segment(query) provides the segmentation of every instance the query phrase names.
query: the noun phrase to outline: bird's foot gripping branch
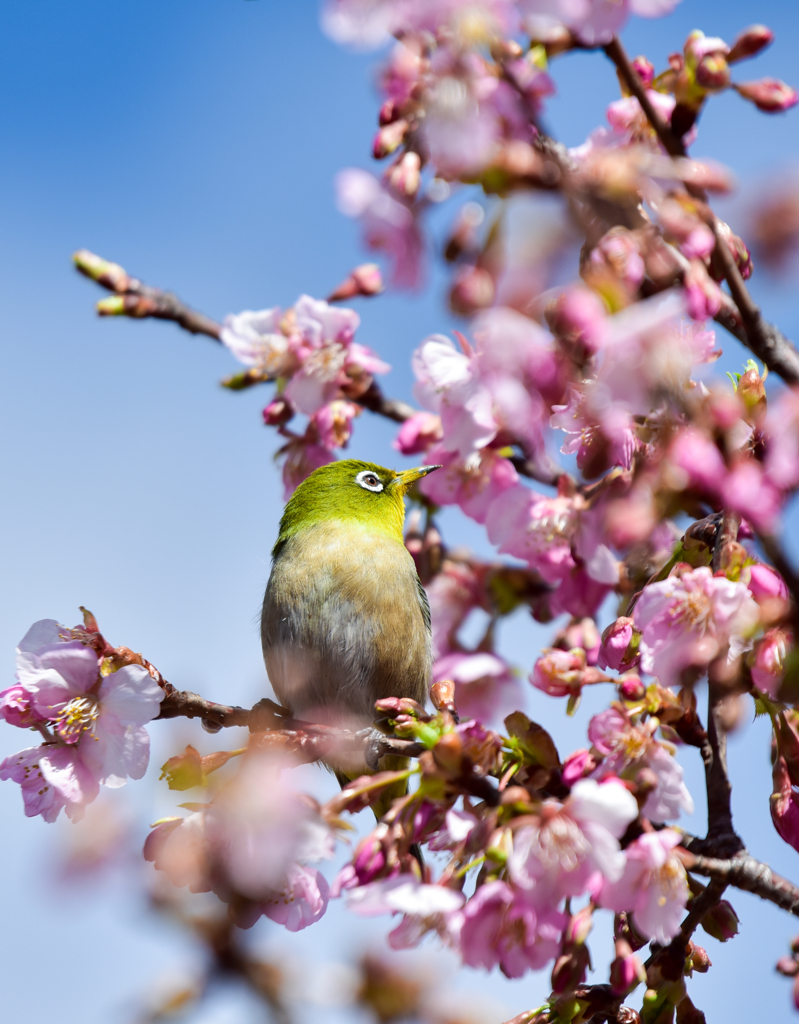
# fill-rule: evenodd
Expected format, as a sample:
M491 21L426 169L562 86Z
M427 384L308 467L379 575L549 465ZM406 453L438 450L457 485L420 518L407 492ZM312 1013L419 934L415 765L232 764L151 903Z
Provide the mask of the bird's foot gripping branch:
M773 783L761 786L778 837L799 851L799 664L794 653L799 577L780 541L783 517L799 485L799 354L783 332L762 315L746 285L755 265L744 239L714 213L709 197L733 189L728 170L690 155L702 113L725 91L769 114L795 106L796 91L771 77L741 81L736 67L772 42L770 30L754 25L730 44L696 30L657 68L645 55L630 59L618 36L629 13L662 14L674 3L392 2L328 1L323 22L337 40L358 45L391 40L373 153L385 172L345 169L336 180L341 212L360 221L366 245L389 260L392 288L422 285L430 252L429 214L450 224L443 248L450 309L462 329L411 339L415 405L386 396L377 382L391 367L361 340L371 325L341 302L378 296L384 288L375 264L359 265L327 297L211 318L84 249L75 255L76 268L111 293L97 304L101 315L168 320L222 344L241 365L225 388L270 388L261 419L277 436L286 500L261 622L264 655L277 697L243 710L175 689L139 654L107 644L90 614L73 630L45 619L19 643L17 684L0 694L0 712L10 725L35 732L36 743L2 762L0 776L20 784L27 814L78 819L103 785L113 789L147 770L149 722L178 717L200 719L207 732L246 728L235 749L202 753L192 744L163 764L162 780L195 798L152 827L144 854L156 866L156 903L191 921L180 892L213 892L226 913L198 926L218 972L236 971L285 1020L275 976L253 960L235 931L265 916L295 931L310 925L338 898L355 914L391 914L390 945L406 949L432 935L470 966L506 973L551 970L550 998L514 1019L520 1024L694 1024L704 1019L688 991L690 976L711 969L698 929L724 943L739 930L732 889L752 893L799 917L799 890L746 850L746 808L734 807L726 740L751 707L771 730ZM543 130L552 63L588 49L612 63L621 91L607 107L607 123L571 151ZM749 229L764 265L782 258L799 244L799 197L771 190ZM425 464L403 472L337 456L369 412L398 424L394 450ZM524 651L530 689L498 646L502 622L520 610L554 629L547 648ZM564 757L543 725L547 694L574 716L588 687L609 698L580 723L579 747ZM498 556L486 561L443 541L438 511L454 505L485 531ZM337 771L342 791L324 804L294 790L290 766L319 760ZM601 982L588 985L590 931L612 911L614 955ZM681 828L694 806L677 753L703 767L707 825L697 837ZM346 838L354 814L371 806L378 821L334 875L319 867ZM709 367L721 354L713 323L727 330L734 355L730 380L712 378ZM799 1003L797 955L779 961ZM404 492L415 505L403 540ZM367 964L363 992L378 982ZM788 386L771 394L775 374Z

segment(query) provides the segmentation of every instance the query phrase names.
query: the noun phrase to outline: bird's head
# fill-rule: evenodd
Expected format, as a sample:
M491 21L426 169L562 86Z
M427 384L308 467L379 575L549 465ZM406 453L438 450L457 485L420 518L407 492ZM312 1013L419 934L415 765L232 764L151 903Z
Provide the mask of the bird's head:
M281 520L279 537L273 553L277 554L285 542L293 535L309 527L326 522L349 522L376 532L386 533L402 541L404 518L404 494L413 483L441 466L423 466L399 472L368 462L349 459L333 462L316 469L296 490L288 502Z

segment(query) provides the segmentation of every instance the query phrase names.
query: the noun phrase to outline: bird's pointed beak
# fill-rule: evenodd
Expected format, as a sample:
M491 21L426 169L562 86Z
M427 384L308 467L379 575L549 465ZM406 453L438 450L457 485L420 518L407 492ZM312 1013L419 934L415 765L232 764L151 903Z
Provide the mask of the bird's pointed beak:
M403 491L416 481L426 476L430 473L443 467L440 465L426 465L403 471L397 475L394 481L394 486L399 486Z

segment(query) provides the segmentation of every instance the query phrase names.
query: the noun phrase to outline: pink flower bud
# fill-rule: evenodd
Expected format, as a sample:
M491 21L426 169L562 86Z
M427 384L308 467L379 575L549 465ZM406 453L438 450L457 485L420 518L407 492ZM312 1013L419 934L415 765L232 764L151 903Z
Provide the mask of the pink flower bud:
M634 635L633 618L624 616L618 618L604 630L598 657L599 668L609 668L616 671L632 667L638 659L637 651L628 651Z
M743 31L735 41L727 57L727 62L731 64L755 55L771 44L774 38L773 32L764 25L753 25Z
M586 657L583 649L575 649L567 652L557 649L547 649L536 662L529 681L539 689L552 696L561 697L579 693L582 686L583 673L586 667Z
M389 97L381 106L378 117L379 125L383 127L395 121L399 117L397 101Z
M799 964L793 957L785 956L778 960L776 966L776 970L783 975L789 977L795 977L799 971Z
M374 263L366 263L358 266L352 270L348 277L337 286L327 299L329 303L345 301L357 296L370 297L378 294L383 291L382 277L379 266Z
M712 965L707 951L702 947L692 942L689 945L689 949L686 966L691 970L701 973L706 973Z
M596 760L589 750L584 749L576 751L568 756L564 762L561 773L563 781L567 786L571 787L580 779L589 775L596 768Z
M374 158L379 160L392 153L402 144L409 126L408 120L401 118L380 128L374 137L372 150Z
M765 112L782 112L794 106L799 100L799 95L796 90L780 80L766 77L759 80L734 84L734 88L742 97L755 104L757 108Z
M770 807L772 820L776 830L783 840L795 849L799 851L799 800L792 786L785 758L778 757L773 769L773 793L770 799Z
M773 629L767 631L757 646L754 659L751 668L752 680L759 689L775 700L784 676L785 661L791 641L790 634L781 629Z
M689 314L694 320L702 321L713 318L720 310L722 303L722 293L717 283L711 279L703 262L697 259L692 259L684 275L684 285Z
M619 937L616 941L616 956L611 965L610 972L611 989L615 995L624 996L628 993L638 984L646 981L646 974L639 958L634 954L630 945L625 939Z
M755 600L759 602L775 598L787 601L789 595L784 580L772 567L762 564L757 564L748 567L749 579L747 585Z
M288 422L294 415L294 411L290 403L282 398L276 398L264 408L262 414L265 426L281 426Z
M433 413L425 412L420 412L415 414L403 423L395 440L393 446L404 455L410 455L425 452L442 438L443 434L441 420L439 416Z
M419 189L421 180L421 160L418 154L414 152L406 152L386 171L384 179L391 189L401 197L412 198L416 195Z
M695 74L697 84L707 91L720 91L727 88L730 83L730 69L724 56L720 53L713 53L705 56L698 63Z
M619 682L618 689L619 694L622 699L628 701L637 701L642 700L646 692L644 685L639 677L633 673L622 677Z
M603 301L591 288L574 287L562 293L546 312L547 321L552 331L571 346L581 348L586 356L594 355L601 344L607 329L607 309Z
M739 919L731 904L726 900L722 900L704 915L701 922L702 928L710 935L719 941L724 942L735 936L738 932Z
M483 268L474 266L462 268L457 275L449 296L450 307L454 312L464 316L469 316L481 309L491 306L495 297L495 284L492 275Z
M633 66L638 74L645 88L649 89L653 83L655 69L653 64L644 56L637 56L633 62Z

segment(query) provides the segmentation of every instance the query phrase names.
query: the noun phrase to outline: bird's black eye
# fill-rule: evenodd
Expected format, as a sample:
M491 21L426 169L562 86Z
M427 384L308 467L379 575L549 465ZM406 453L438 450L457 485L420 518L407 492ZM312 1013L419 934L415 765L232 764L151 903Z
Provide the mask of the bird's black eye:
M364 489L377 493L383 491L383 485L379 477L373 471L364 470L357 474L356 478L356 483Z

